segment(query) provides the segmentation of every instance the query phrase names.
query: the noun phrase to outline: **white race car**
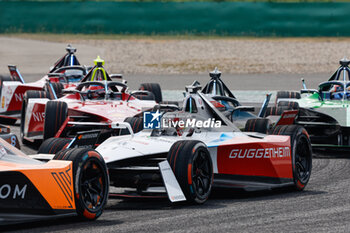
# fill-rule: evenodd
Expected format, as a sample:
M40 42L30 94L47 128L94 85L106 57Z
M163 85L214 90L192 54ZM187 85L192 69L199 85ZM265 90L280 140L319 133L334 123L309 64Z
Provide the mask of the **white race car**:
M312 153L308 134L301 126L276 124L270 135L253 132L242 132L214 106L215 101L197 90L201 88L197 85L187 87L187 94L183 103L183 110L165 113L161 118L159 111L144 113L144 127L153 125L154 129L146 129L136 134L132 133L131 126L127 123L112 122L112 128L128 129L131 133L130 135L111 137L96 148L97 152L102 155L107 164L109 171L111 186L126 188L132 188L136 193L127 192L120 194L111 194L118 196L125 196L134 195L152 197L166 194L171 202L184 201L195 203L203 203L208 199L213 185L220 187L231 187L249 190L271 189L287 186L291 186L298 190L303 190L308 182L311 174L312 162ZM58 141L52 141L48 152L54 153L59 151L55 156L65 156L71 149L60 150ZM82 141L90 139L93 134L83 134L76 137L67 147L83 146ZM39 159L47 159L53 155L42 154L35 157ZM157 119L161 120L161 127L157 128L159 123ZM286 122L282 115L280 122ZM248 121L248 125L252 122Z

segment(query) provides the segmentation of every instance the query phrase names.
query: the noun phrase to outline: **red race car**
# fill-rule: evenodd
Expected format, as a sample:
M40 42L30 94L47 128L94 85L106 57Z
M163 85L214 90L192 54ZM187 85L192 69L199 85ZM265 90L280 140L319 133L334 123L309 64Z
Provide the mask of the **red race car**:
M81 66L75 55L76 49L69 45L66 47L67 53L63 57L58 60L50 70L49 73L39 80L31 83L26 83L20 73L16 66L8 65L11 76L4 76L0 77L0 93L1 97L0 116L0 123L9 124L14 124L20 117L23 98L26 91L30 90L43 91L39 94L46 96L47 94L46 80L50 80L52 83L52 87L55 88L56 92L60 92L64 88L75 86L88 72L89 68L85 66Z
M74 138L77 132L86 131L93 129L103 129L98 141L102 141L106 138L123 132L112 130L110 126L112 122L119 121L127 121L134 126L134 131L139 131L143 128L142 118L136 118L133 116L142 116L142 111L151 109L161 101L162 95L160 85L155 83L142 84L143 90L132 92L128 92L128 87L124 80L114 81L108 74L103 67L104 61L99 58L95 60L95 65L81 82L75 89L64 90L64 96L53 100L46 98L28 98L23 105L22 111L21 132L21 138L24 143L55 137ZM51 88L52 95L55 96L54 89Z

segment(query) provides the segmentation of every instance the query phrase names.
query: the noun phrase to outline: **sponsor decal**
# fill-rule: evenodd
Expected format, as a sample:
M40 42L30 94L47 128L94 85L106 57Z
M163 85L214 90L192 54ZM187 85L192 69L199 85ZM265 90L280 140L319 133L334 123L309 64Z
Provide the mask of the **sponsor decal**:
M285 119L291 118L295 118L296 116L296 114L286 114L282 117Z
M99 132L95 133L92 133L82 134L78 136L79 141L81 139L94 139L98 137L99 136Z
M144 112L143 116L144 122L143 122L145 130L146 129L154 129L159 128L161 127L161 123L160 118L161 120L162 113L158 112L160 111L158 110L155 112Z
M36 122L43 122L45 118L45 112L33 112L33 120Z
M1 101L1 105L3 109L5 106L5 97L3 96Z
M195 128L193 127L200 128L217 128L221 127L221 121L218 121L213 118L210 118L204 121L195 119L177 120L167 119L163 119L162 123L162 127L165 128L178 128L176 127L183 128Z
M9 184L5 184L1 186L0 187L0 199L8 199L6 198L18 199L16 198L24 199L25 197L27 185L26 183L23 187L20 187L17 183L16 185L11 187L11 185Z
M162 112L161 114L158 110L155 112L144 112L144 118L143 116L144 122L144 128L147 129L158 129L162 127L163 128L220 128L221 126L221 121L215 120L214 118L210 118L206 120L200 120L193 118L182 119L176 118L162 118Z
M73 199L73 193L71 188L72 184L72 177L70 176L71 170L71 164L68 169L66 171L62 172L53 172L51 173L57 184L60 188L66 199L69 205L64 207L73 208L73 206L72 204L74 200Z
M229 158L233 159L248 158L279 158L290 157L290 148L288 147L269 147L271 148L247 149L232 149L229 155Z
M20 102L22 102L23 98L23 93L16 93L14 94L15 98L15 101Z

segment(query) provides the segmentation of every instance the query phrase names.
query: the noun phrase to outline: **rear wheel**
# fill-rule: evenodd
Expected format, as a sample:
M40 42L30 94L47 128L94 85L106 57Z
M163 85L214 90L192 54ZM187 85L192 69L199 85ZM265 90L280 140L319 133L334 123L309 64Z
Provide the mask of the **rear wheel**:
M160 85L157 83L143 83L142 85L141 83L140 90L150 91L149 92L153 93L155 97L155 101L158 103L160 103L162 100L162 93Z
M273 129L271 133L277 135L285 135L290 136L292 157L294 188L297 190L303 190L307 184L309 180L311 175L312 165L312 150L310 141L309 136L307 132L303 127L296 125L281 125L283 126L278 126Z
M52 82L51 85L53 89L54 90L57 97L58 98L60 98L62 95L62 91L64 88L63 84L61 83ZM44 91L48 92L52 100L53 98L54 100L54 97L50 87L49 88L49 83L46 83L44 89Z
M20 137L23 144L28 144L28 141L24 139L24 126L26 118L26 112L28 101L29 99L34 98L49 98L49 97L48 93L44 91L29 90L27 91L26 91L23 97L21 112L21 118L20 133Z
M275 103L277 104L278 99L299 99L301 98L301 94L299 92L293 91L278 91L276 95L276 99Z
M204 143L200 141L188 140L190 141L185 140L174 143L168 153L167 159L180 185L183 192L186 197L187 201L198 204L202 204L208 199L211 192L212 183L213 179L213 167L212 162L209 151Z
M279 107L285 106L286 107L290 109L295 110L293 109L297 110L299 109L299 105L298 102L290 101L279 101L277 105Z
M68 160L73 162L73 171L74 193L76 209L78 216L86 220L95 220L101 215L107 202L109 191L109 179L106 165L101 155L96 150L81 148L63 150L55 155L54 159L59 160Z
M143 119L139 117L128 117L123 121L129 123L134 133L136 133L142 130L143 130ZM123 129L120 131L120 135L126 135L130 134L129 130L127 129Z
M67 147L71 141L70 139L62 138L49 138L43 142L39 148L38 153L49 154L55 154Z
M144 92L146 93L136 93L132 95L138 99L143 100L155 100L155 97L153 93L149 92Z
M291 110L286 106L274 106L272 107L267 107L265 114L265 117L270 116L278 116L282 115L283 112L287 110Z
M64 122L67 118L68 114L68 107L67 103L60 101L48 101L45 108L45 112L44 131L43 136L45 140L49 138L54 137Z
M245 132L257 132L261 133L266 134L268 133L271 127L271 123L269 119L260 118L256 118L254 119L250 119L246 122L245 127Z

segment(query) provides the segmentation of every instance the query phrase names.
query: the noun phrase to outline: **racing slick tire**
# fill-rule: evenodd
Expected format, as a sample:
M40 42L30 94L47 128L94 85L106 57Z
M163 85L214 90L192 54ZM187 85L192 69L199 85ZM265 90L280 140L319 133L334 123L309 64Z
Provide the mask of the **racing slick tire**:
M271 122L269 119L261 118L256 118L254 119L250 119L246 122L245 127L245 132L256 132L266 134L268 133L271 127Z
M47 92L43 91L31 90L29 90L24 93L23 98L21 112L21 118L20 133L20 137L23 144L28 144L28 141L24 139L24 123L26 119L26 110L28 102L29 99L34 98L48 98L49 100L49 96Z
M43 136L44 140L55 136L55 135L62 125L67 118L68 112L68 107L67 103L60 101L48 101L45 108L45 116L44 125Z
M286 106L288 109L293 110L297 110L299 109L299 105L298 102L290 101L279 101L277 105L279 107L281 107Z
M278 99L299 99L301 98L301 94L299 92L293 91L278 91L276 95L276 98L275 103L277 104Z
M139 90L143 90L148 91L154 94L155 98L155 101L158 103L162 102L162 93L160 85L157 83L142 83L140 86Z
M192 140L181 140L173 144L168 153L167 159L173 171L188 202L196 204L201 204L205 202L208 198L211 192L212 185L213 179L213 167L212 162L209 151L204 143L200 141Z
M67 160L73 162L73 177L74 195L76 210L79 217L85 220L96 220L102 213L107 201L109 193L109 179L107 167L102 156L96 151L92 149L80 148L74 148L61 151L55 155L53 159L58 160Z
M129 123L134 133L136 133L143 130L143 118L137 117L128 117L123 121ZM120 131L120 135L126 135L130 134L128 129L123 129Z
M286 106L274 106L272 107L267 107L265 114L265 117L270 116L278 116L282 115L283 112L287 110L291 110Z
M307 184L311 175L312 165L312 150L310 141L309 136L306 130L302 126L296 125L280 125L271 130L271 134L276 135L285 135L290 136L291 146L292 159L293 177L294 184L293 188L299 191L303 190Z
M154 94L150 92L145 92L147 93L136 93L132 95L138 99L143 100L155 100L155 98Z
M50 138L46 140L40 145L40 146L38 150L38 154L42 153L43 154L55 154L64 149L68 146L71 141L70 139L62 138Z
M57 98L63 97L62 96L62 91L64 88L63 84L62 83L52 82L51 84L56 94ZM44 87L44 91L48 92L52 100L53 98L54 100L54 97L52 91L49 90L51 90L49 86L49 83L46 83Z

